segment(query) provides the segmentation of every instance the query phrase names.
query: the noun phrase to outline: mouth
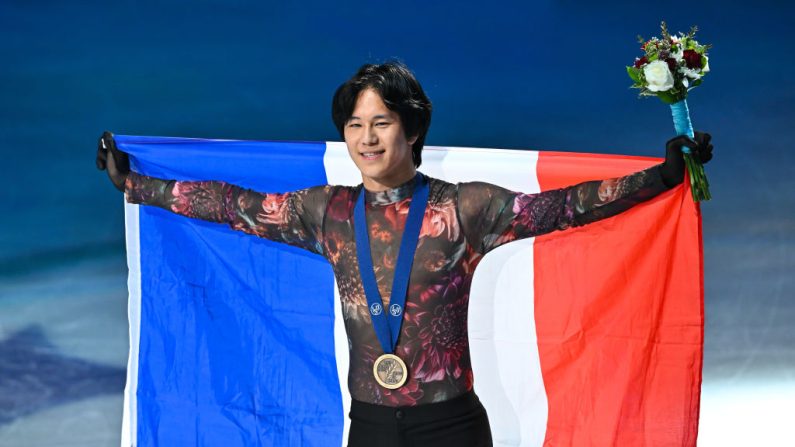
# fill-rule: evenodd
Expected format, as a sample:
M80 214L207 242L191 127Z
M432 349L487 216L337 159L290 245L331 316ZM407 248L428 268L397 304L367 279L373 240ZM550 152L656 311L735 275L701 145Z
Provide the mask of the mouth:
M383 150L379 150L381 151L364 152L360 152L360 154L364 160L375 160L381 158L382 154L386 151Z

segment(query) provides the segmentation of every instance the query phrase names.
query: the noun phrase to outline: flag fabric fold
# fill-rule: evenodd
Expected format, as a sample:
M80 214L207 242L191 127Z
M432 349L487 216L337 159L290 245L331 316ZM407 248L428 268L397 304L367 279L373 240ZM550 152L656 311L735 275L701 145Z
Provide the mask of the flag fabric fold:
M619 215L583 226L506 244L490 252L478 266L470 292L469 329L475 388L489 414L495 445L696 445L703 345L703 262L700 209L690 198L687 182ZM121 446L191 445L218 446L344 446L348 430L347 345L333 271L323 258L308 251L238 232L224 225L183 217L159 208L125 203L129 281L130 350ZM131 155L132 168L139 173L166 179L221 180L263 192L284 192L321 184L358 184L362 180L343 143L216 140L116 135L117 146ZM660 159L632 156L431 146L424 149L420 172L452 182L481 180L521 192L536 192L585 181L628 174L658 163Z

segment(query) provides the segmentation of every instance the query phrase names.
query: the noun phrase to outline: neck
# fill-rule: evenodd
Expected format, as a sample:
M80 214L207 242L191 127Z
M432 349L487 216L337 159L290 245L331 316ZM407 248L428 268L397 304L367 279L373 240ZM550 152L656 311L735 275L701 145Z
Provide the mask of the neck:
M363 175L363 187L369 191L374 192L383 191L394 188L412 179L416 174L416 168L412 165L410 170L379 178L370 177Z

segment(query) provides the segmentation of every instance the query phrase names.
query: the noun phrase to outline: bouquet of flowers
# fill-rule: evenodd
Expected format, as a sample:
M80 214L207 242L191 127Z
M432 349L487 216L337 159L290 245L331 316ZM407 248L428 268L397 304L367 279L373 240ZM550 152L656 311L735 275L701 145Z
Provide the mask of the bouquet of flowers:
M632 88L640 89L639 97L648 96L656 96L671 107L674 124L677 135L687 135L693 138L694 134L686 99L689 91L702 83L702 79L709 71L707 51L711 46L699 44L694 38L697 28L693 26L688 34L669 35L664 20L661 24L661 38L653 37L649 41L638 35L638 40L646 55L635 59L633 66L626 67L628 73L633 82ZM690 180L693 198L696 202L710 199L709 187L702 164L692 156L688 147L683 147L684 158Z

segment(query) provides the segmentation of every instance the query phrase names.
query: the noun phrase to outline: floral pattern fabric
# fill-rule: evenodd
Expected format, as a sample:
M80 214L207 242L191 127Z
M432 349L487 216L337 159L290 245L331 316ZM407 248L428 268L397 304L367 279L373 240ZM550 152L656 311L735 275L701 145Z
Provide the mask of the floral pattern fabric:
M258 192L220 181L181 181L160 179L131 172L127 179L125 195L128 202L157 206L188 217L227 224L235 230L300 247L325 257L331 265L337 280L350 352L349 389L353 399L370 403L393 406L414 405L448 400L472 389L473 381L467 330L467 317L470 287L475 269L484 255L505 243L582 225L615 215L668 189L656 166L621 177L583 182L572 186L530 194L512 191L486 182L451 183L427 176L430 191L411 272L403 323L395 353L406 362L409 372L408 382L394 391L379 386L372 374L373 363L383 352L372 325L356 257L353 209L359 193L365 192L366 216L376 279L385 308L389 302L397 256L414 186L413 179L386 191L369 191L362 187L322 185L284 193Z

